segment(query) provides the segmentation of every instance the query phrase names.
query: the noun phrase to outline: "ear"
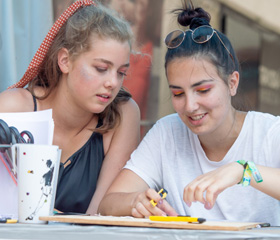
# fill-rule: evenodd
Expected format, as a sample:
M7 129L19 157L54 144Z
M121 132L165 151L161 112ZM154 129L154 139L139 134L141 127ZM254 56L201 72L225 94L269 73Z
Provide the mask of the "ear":
M229 76L228 86L229 84L229 89L231 96L235 96L236 95L239 83L239 76L240 78L239 72L235 71Z
M64 73L68 73L69 71L70 58L68 50L65 48L63 48L59 50L58 55L58 63L59 67L63 74Z

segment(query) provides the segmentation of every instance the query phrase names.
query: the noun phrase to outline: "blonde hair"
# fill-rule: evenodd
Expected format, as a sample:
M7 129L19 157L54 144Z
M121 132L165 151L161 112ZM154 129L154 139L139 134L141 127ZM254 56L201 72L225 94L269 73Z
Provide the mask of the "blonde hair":
M45 57L38 74L29 84L28 88L37 99L46 99L55 87L56 88L62 73L57 63L58 53L60 49L65 48L69 51L70 57L74 59L82 53L88 51L90 47L89 41L95 37L113 39L122 42L128 42L131 47L134 36L128 22L118 15L114 10L105 7L99 3L96 6L92 5L83 7L73 14L61 28L59 31ZM122 88L121 89L117 96L114 100L103 112L99 114L103 122L102 127L98 128L98 131L105 132L115 127L120 122L120 114L118 106L120 102L127 101L132 95ZM35 95L34 90L37 85L45 88L45 95L39 97Z

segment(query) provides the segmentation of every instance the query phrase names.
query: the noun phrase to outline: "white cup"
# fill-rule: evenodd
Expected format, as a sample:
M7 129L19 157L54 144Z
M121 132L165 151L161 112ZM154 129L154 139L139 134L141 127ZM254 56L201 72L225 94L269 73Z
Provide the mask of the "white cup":
M61 152L57 146L51 145L21 144L15 144L15 151L17 163L18 194L18 219L20 223L47 223L38 219L41 216L46 216L53 215L53 211L56 192L57 181L60 162L60 156Z

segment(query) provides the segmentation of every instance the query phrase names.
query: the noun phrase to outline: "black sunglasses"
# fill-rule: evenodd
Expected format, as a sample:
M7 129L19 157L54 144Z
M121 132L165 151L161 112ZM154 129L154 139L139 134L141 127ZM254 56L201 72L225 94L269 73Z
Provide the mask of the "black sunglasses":
M175 30L171 32L166 36L165 41L167 48L172 49L176 48L180 46L184 40L186 35L186 32L190 31L191 33L191 37L194 42L200 44L202 44L208 41L213 37L214 33L216 34L219 40L227 51L234 63L234 59L228 48L226 46L216 31L210 26L205 25L199 27L194 30L189 29L185 31L179 30Z

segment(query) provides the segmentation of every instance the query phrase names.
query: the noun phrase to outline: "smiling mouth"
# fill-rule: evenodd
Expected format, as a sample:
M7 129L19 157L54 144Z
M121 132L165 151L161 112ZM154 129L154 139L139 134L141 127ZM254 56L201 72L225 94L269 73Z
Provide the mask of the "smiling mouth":
M192 120L197 121L203 118L206 114L201 114L203 115L194 116L190 117Z

